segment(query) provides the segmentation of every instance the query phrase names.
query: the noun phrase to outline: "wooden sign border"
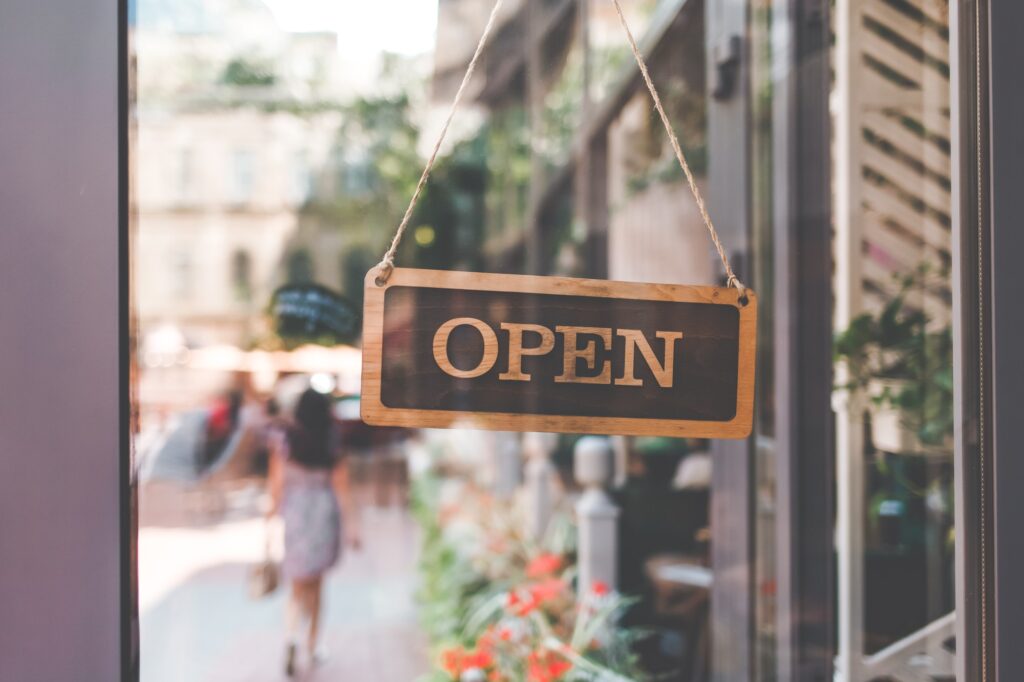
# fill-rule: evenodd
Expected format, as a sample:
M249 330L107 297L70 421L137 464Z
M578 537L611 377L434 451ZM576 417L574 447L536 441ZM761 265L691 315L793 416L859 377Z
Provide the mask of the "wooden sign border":
M748 304L740 305L740 292L734 288L625 282L587 279L396 268L384 286L376 285L376 268L370 271L365 278L361 417L368 424L382 426L409 426L445 428L464 421L468 428L511 431L535 431L629 435L661 435L704 438L746 438L752 430L756 346L757 298L752 291L747 290ZM612 417L592 417L390 408L381 403L382 342L385 292L393 286L565 295L658 301L733 304L739 311L739 360L737 380L737 412L732 420L720 422Z

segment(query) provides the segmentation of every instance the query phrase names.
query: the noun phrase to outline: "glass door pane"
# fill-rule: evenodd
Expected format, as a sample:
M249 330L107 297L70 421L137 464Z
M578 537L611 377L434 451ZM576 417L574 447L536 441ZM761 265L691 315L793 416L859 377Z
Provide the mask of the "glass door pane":
M830 159L819 161L821 174L831 174L832 289L834 451L814 455L835 458L835 614L836 678L848 681L946 679L954 676L954 553L952 236L949 8L946 2L931 0L848 0L818 7L818 20L830 16L828 122L831 128ZM814 8L792 16L786 2L751 4L752 218L759 282L779 282L770 236L780 229L781 206L795 176L780 159L807 162L807 155L792 157L781 134L806 110L808 93L802 79L824 56L805 49L814 26ZM780 572L791 571L800 557L779 553L779 460L791 454L776 450L777 422L771 399L762 399L757 443L756 578L758 680L778 679L780 630L803 627L784 616L815 622L818 615L781 610L776 590ZM786 368L773 366L769 355L760 374L762 397ZM772 328L773 310L766 310L767 332L777 343L800 330ZM826 669L827 647L815 669Z

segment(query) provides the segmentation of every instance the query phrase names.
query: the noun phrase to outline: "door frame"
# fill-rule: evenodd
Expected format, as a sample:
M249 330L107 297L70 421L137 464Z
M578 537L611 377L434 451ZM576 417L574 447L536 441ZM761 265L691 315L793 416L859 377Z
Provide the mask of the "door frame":
M834 555L835 470L833 420L831 401L833 303L831 114L830 0L783 0L773 4L773 22L784 22L793 28L788 40L773 42L772 48L786 64L786 77L774 81L772 101L774 312L774 444L776 492L775 526L776 568L775 670L762 672L773 679L806 682L831 678L835 653L836 581Z
M128 154L129 125L128 2L99 0L5 0L0 7L0 204L5 212L0 235L0 312L4 353L0 354L0 384L4 391L0 420L0 605L0 679L42 679L137 680L138 673L131 445Z
M1024 92L1018 76L1024 61L1024 46L1017 30L1024 20L1024 4L991 0L956 0L950 3L956 43L954 76L958 81L954 103L955 152L960 158L954 178L955 219L954 264L959 283L959 335L955 338L957 394L957 463L960 480L957 492L958 641L963 649L958 672L962 680L1005 682L1018 679L1024 666L1024 649L1018 643L1024 631L1024 587L1019 578L1024 570L1024 546L1019 537L1024 514L1024 498L1017 489L1024 478L1024 459L1020 455L1019 407L1024 401L1024 368L1015 351L1024 328L1024 309L1014 295L1024 290L1024 271L1015 258L1024 248L1024 236L1019 217L1024 211L1024 160L1020 153L1024 146Z

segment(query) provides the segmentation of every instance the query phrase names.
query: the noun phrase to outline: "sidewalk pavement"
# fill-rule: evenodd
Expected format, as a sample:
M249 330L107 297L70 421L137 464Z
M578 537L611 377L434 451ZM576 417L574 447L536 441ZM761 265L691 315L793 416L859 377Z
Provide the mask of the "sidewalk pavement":
M141 682L273 682L286 679L283 673L285 589L259 601L247 597L247 570L262 557L264 525L258 518L198 528L140 527L139 540L141 634ZM324 641L330 653L327 663L314 670L301 670L297 679L304 682L412 682L428 671L426 643L417 626L414 602L417 529L405 508L366 508L363 513L363 549L359 552L348 551L325 583Z

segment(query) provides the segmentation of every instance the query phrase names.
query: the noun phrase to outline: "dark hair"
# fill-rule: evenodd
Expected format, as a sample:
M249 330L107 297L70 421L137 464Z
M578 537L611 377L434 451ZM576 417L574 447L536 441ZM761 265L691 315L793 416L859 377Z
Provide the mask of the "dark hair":
M277 417L280 413L280 406L276 399L271 397L266 400L265 405L265 411L268 417Z
M228 407L228 414L232 425L237 424L239 415L244 401L244 393L236 388L228 393L227 399Z
M309 387L301 396L296 407L293 427L289 429L288 438L291 459L301 465L312 468L331 468L336 463L332 448L331 429L332 421L330 399Z

